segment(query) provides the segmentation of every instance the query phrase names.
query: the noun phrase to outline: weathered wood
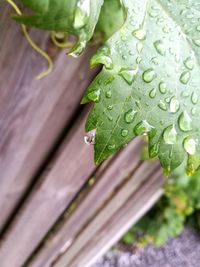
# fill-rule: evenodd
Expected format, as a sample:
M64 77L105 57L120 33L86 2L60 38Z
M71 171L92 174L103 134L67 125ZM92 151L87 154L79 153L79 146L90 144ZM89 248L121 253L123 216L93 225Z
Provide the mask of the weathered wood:
M58 218L63 212L86 181L95 169L95 166L93 162L93 147L87 146L84 142L84 125L87 112L84 112L79 118L70 131L61 147L55 155L53 162L51 162L42 176L18 213L7 233L1 243L0 256L2 266L7 267L20 267L26 260ZM21 240L13 250L11 249L16 240Z
M148 189L144 190L139 188L137 193L141 194L138 198L135 194L115 215L112 219L105 224L102 228L90 241L78 255L70 264L69 267L79 267L83 266L86 267L90 267L100 257L109 250L112 246L116 244L128 230L156 203L162 195L162 190L160 189L161 183L160 177L156 176L157 180L154 184L148 184Z
M60 262L56 266L62 267L66 266L70 266L75 259L80 260L79 256L84 248L87 244L89 242L95 238L96 241L100 242L97 235L98 231L103 227L101 226L108 224L110 219L121 209L126 202L140 187L144 181L148 180L152 176L159 166L155 163L150 162L146 162L137 168L132 176L123 186L121 184L120 190L113 196L109 202L104 205L102 209L82 232L79 234L77 238L67 250L65 254L61 258L58 262ZM159 178L163 183L163 178L159 172ZM113 236L108 233L110 238ZM159 181L157 177L157 182ZM159 187L161 184L159 182ZM77 265L80 266L82 265Z
M102 205L109 197L116 187L123 181L125 177L131 173L141 164L140 155L140 149L142 141L139 137L139 139L133 141L116 156L110 163L110 165L103 169L100 169L94 176L97 181L97 183L93 186L91 190L78 206L71 216L62 222L63 226L59 231L54 232L50 235L50 239L46 240L44 248L40 248L37 256L33 260L30 264L31 267L45 267L50 266L53 261L58 255L63 248L68 244L72 243L78 233L84 226L95 214Z
M124 196L125 188L119 191L118 196L114 197L110 202L94 219L83 231L77 238L77 239L67 251L60 257L57 260L53 265L53 267L89 267L104 253L121 238L124 233L131 227L133 223L137 222L145 213L158 199L161 196L162 192L160 188L164 181L163 177L160 170L148 172L146 168L148 175L136 190L133 189L131 194L129 194L131 190L128 190L128 198L123 202ZM144 164L135 172L129 184L131 187L131 181L135 181L138 177L144 177ZM136 183L132 183L134 188ZM122 199L122 205L120 202ZM114 207L118 205L118 208Z
M22 35L19 25L12 20L9 16L14 11L4 3L0 3L0 26L1 28L0 41L0 143L0 229L4 226L6 221L21 198L27 190L32 182L38 170L43 164L47 156L58 140L60 135L66 127L71 127L73 123L71 120L76 111L83 92L96 71L89 71L89 67L88 60L93 52L93 50L91 50L78 59L74 59L65 55L65 51L58 53L49 41L49 35L41 31L33 30L30 33L35 41L45 50L47 50L54 58L55 67L53 73L39 82L33 79L43 68L46 68L45 61L36 53L33 50Z

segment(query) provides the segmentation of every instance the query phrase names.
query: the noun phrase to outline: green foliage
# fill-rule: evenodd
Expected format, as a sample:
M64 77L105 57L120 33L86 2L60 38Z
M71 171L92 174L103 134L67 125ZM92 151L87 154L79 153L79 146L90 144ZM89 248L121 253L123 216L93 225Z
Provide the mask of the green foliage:
M15 16L15 20L26 25L33 26L38 28L47 30L52 31L58 31L71 33L76 35L80 38L75 47L71 50L70 55L77 56L81 54L87 43L91 38L93 34L96 24L98 20L103 0L89 1L91 0L79 0L81 1L73 0L41 0L22 0L22 2L36 12L36 14L31 16Z
M150 157L158 157L167 175L187 159L187 172L193 174L200 164L200 139L198 125L200 110L198 103L200 94L198 88L200 81L199 69L200 57L200 27L199 20L200 4L195 0L145 0L141 1L137 0L95 0L21 0L24 4L32 9L36 14L29 16L19 16L14 18L19 22L32 26L52 31L65 31L76 35L80 38L70 54L76 56L82 52L87 43L92 37L96 27L96 32L102 32L107 40L91 60L91 66L98 64L104 64L103 69L89 87L83 98L82 103L93 101L95 105L88 118L85 131L96 129L95 144L95 161L97 165L138 135L147 134L149 138L149 151Z
M174 237L181 233L184 227L186 221L190 221L195 227L200 227L199 221L200 217L200 171L197 172L191 177L186 176L184 168L182 166L177 169L175 174L171 177L169 179L165 187L164 195L156 205L123 237L123 242L130 244L137 242L142 245L149 243L153 243L159 246L165 243L169 238Z
M153 1L123 1L126 12L126 20L124 24L106 43L91 60L91 66L100 63L104 64L104 68L88 89L82 101L84 103L91 101L96 102L94 108L90 114L86 126L86 132L96 128L95 162L99 163L135 137L142 134L149 134L149 152L151 157L158 156L167 173L179 166L188 155L193 155L190 159L188 169L192 174L194 166L194 161L197 161L196 168L199 164L199 139L198 120L199 108L197 104L199 95L198 87L199 81L199 59L200 48L197 41L200 37L200 33L195 29L198 25L198 14L200 7L195 1Z

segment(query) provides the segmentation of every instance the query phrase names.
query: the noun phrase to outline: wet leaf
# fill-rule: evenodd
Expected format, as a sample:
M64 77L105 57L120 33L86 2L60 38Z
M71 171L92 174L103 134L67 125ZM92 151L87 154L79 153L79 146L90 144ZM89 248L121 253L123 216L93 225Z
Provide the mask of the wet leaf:
M81 102L86 103L91 101L89 96L97 91L99 96L87 120L86 132L96 129L95 144L95 160L97 165L139 134L149 135L149 153L151 157L158 156L163 167L167 174L178 166L190 155L190 159L188 163L188 169L193 173L200 163L200 134L199 130L200 110L198 103L200 95L199 87L200 81L200 24L199 20L200 4L195 0L188 1L184 0L148 0L141 1L122 0L122 4L125 11L126 20L122 27L110 38L91 60L91 66L101 63L105 65L102 71L91 84ZM114 107L109 111L108 106Z

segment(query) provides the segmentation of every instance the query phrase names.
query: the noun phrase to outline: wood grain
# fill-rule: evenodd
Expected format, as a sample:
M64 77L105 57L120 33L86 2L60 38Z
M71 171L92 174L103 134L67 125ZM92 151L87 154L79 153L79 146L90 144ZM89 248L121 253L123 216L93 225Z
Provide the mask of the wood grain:
M137 222L158 199L161 195L160 187L164 183L164 179L160 170L153 169L151 168L147 170L143 164L133 176L129 183L126 186L119 191L118 195L112 199L108 205L104 208L84 230L72 245L53 265L53 267L90 267L94 262L96 260L121 238L132 225L132 224ZM143 182L138 187L135 183L135 180L143 177ZM124 202L124 192L127 191L128 195L127 199ZM128 191L128 185L129 184L131 187L131 181L133 184L132 192L130 195L131 189L130 187ZM144 167L146 171L144 175Z
M53 261L67 244L72 243L72 240L74 240L79 232L98 211L98 210L103 204L110 196L117 187L123 181L125 177L131 173L141 164L140 155L140 149L142 141L139 137L139 139L133 141L116 156L110 163L106 168L101 169L96 173L94 177L97 181L85 198L81 202L71 216L62 222L63 226L59 231L54 232L50 235L50 239L46 240L44 247L39 249L38 255L34 258L30 264L31 267L45 267L50 266Z
M93 162L93 147L88 146L83 142L84 132L84 125L87 112L84 112L73 126L59 150L55 155L53 162L51 162L35 187L13 221L4 238L1 243L0 253L1 265L5 267L9 266L16 267L20 267L26 260L58 218L64 211L77 193L92 173L96 167ZM16 240L20 240L17 246L12 251L11 249Z
M65 55L65 51L59 52L49 43L49 35L41 31L33 30L30 31L31 36L42 48L50 53L54 58L54 70L52 74L42 80L37 81L33 78L46 67L46 63L29 45L21 33L19 25L12 20L9 16L13 11L4 3L0 3L0 27L1 31L0 38L0 179L1 183L0 188L0 229L2 229L14 209L33 181L38 171L45 161L50 152L65 129L70 128L73 124L72 119L79 106L79 102L84 91L96 71L89 71L88 63L90 56L95 50L91 49L78 59L74 59Z

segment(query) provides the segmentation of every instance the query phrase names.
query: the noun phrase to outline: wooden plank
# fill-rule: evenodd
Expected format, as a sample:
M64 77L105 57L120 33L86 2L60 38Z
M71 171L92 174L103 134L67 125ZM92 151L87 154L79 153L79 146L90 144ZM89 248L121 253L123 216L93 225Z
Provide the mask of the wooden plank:
M79 102L84 91L96 71L89 71L89 59L94 50L92 49L77 60L65 55L65 51L59 52L52 45L49 40L49 35L41 31L31 30L30 33L35 41L45 50L49 52L54 59L55 66L52 74L42 80L38 81L33 79L42 69L46 68L45 61L36 53L32 49L22 35L18 24L8 17L13 12L4 2L0 4L0 23L1 27L0 44L0 142L0 230L2 229L11 213L34 179L37 172L45 161L49 152L55 145L59 137L65 129L71 127L72 123L72 119L79 106Z
M33 190L13 221L5 236L1 242L0 252L1 266L8 267L21 267L26 260L58 218L64 211L88 178L96 168L93 162L93 147L85 144L83 139L84 135L84 125L87 112L84 112L76 122L70 131L61 147L55 155L54 159L47 168ZM20 241L14 249L12 245L16 243L16 240Z
M125 183L111 200L103 206L102 210L99 212L87 227L83 229L83 230L77 238L61 257L57 264L55 264L56 267L60 267L69 266L76 259L77 259L76 263L80 266L78 263L79 256L86 245L91 240L95 237L97 243L98 237L97 232L101 229L102 225L105 225L109 223L110 218L120 210L126 202L138 189L141 185L145 181L156 171L158 167L158 163L144 162L133 174L131 178ZM163 183L163 177L159 174L161 180Z
M153 206L159 199L162 195L163 191L160 189L161 183L160 174L156 176L153 183L152 179L148 180L144 189L143 185L125 204L100 230L80 252L74 260L70 263L69 267L79 267L83 266L85 267L89 267L93 264L105 253L122 238L123 235Z
M95 178L97 182L88 193L86 197L81 202L76 209L69 218L65 219L62 218L62 227L63 228L59 227L59 231L52 230L52 233L50 233L50 238L45 240L45 244L39 251L37 255L31 262L28 266L35 267L45 267L50 266L54 260L59 254L66 246L67 244L71 244L80 230L88 223L105 201L109 198L111 194L118 185L123 181L125 177L131 173L141 164L140 155L140 150L142 139L140 138L133 141L125 148L113 159L111 163L107 168L101 169L95 174Z

